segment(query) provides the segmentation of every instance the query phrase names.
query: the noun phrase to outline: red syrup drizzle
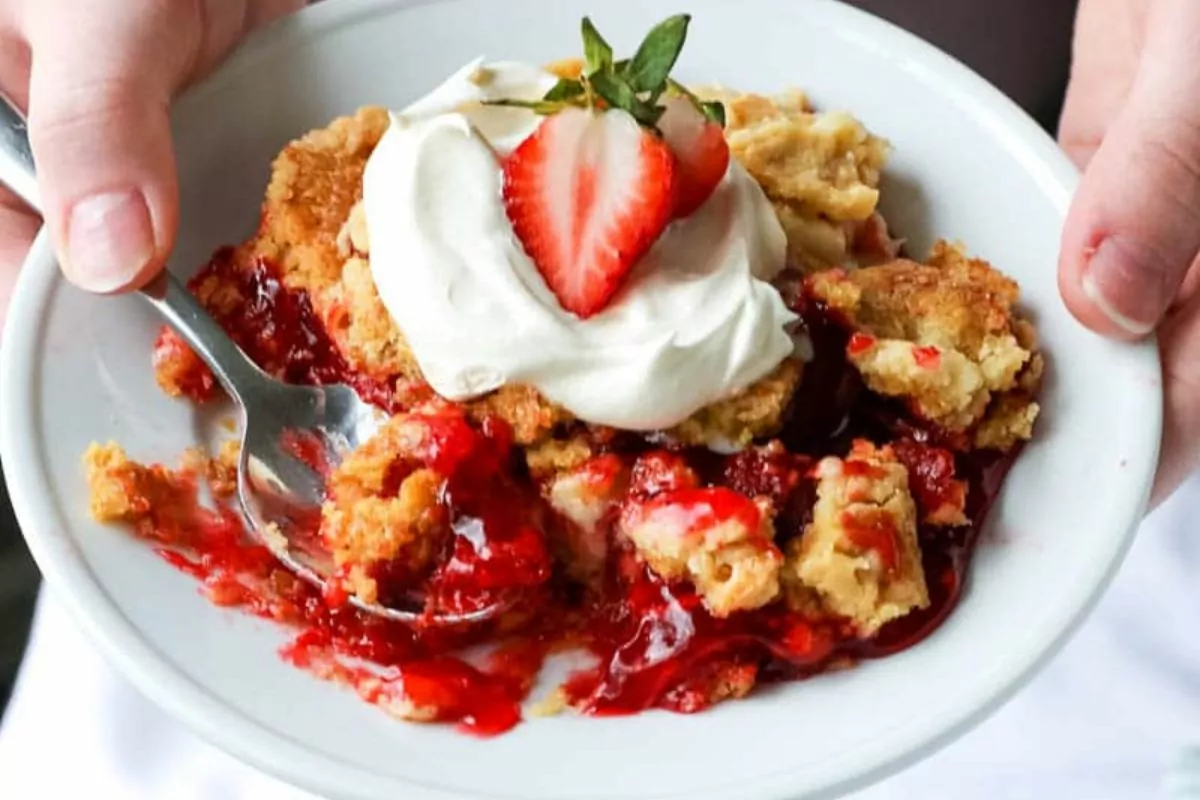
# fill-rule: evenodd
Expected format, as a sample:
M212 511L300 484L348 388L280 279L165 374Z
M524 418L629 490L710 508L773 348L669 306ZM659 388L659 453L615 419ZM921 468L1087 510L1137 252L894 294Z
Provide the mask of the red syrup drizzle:
M498 652L489 662L477 667L447 654L489 637L492 629L415 631L404 625L363 613L349 606L330 606L316 589L282 568L268 550L250 539L238 513L222 505L210 510L199 503L196 478L187 472L169 473L161 467L150 467L173 486L169 494L160 493L136 528L139 535L156 543L158 553L171 565L201 581L205 595L218 606L232 607L297 628L297 636L280 650L284 659L319 676L347 684L368 701L383 705L402 704L422 710L425 718L459 723L466 731L486 736L506 731L520 720L520 706L541 665L540 645L511 646Z
M400 410L395 390L389 382L366 375L349 367L319 320L306 293L287 289L279 277L277 269L264 259L255 259L248 269L238 265L234 248L223 248L216 252L208 264L189 281L189 289L198 294L208 282L221 284L220 299L207 302L208 311L246 354L267 372L288 383L310 385L347 384L365 400L391 413ZM214 381L210 371L188 349L173 331L164 326L155 347L155 366L178 350L187 351L195 363L180 384L185 396L201 403L213 397Z
M656 707L690 714L759 683L805 678L832 666L889 655L917 644L939 626L961 598L978 533L1013 456L949 455L937 446L944 438L915 424L899 409L867 394L845 358L848 336L823 308L801 296L796 306L814 343L815 359L806 366L806 384L817 389L798 393L781 436L787 452L748 451L728 457L688 450L660 457L683 460L701 476L702 484L772 498L778 511L774 524L777 543L799 535L810 518L814 492L808 469L823 455L846 453L853 438L864 437L879 443L908 440L905 462L924 459L915 495L922 508L952 490L953 473L968 486L966 526L919 528L931 605L885 625L872 639L863 640L841 619L808 619L777 604L718 620L709 614L689 585L666 585L619 545L614 545L600 591L584 588L551 571L543 539L549 521L534 489L510 459L488 465L492 479L448 485L460 531L427 588L449 607L470 609L482 584L494 589L540 587L515 605L502 634L492 622L456 630L406 627L323 599L319 592L280 568L263 547L251 543L234 513L194 508L194 520L148 534L171 545L161 551L171 563L202 580L214 601L297 626L300 632L282 653L293 664L354 687L363 698L386 707L406 703L479 734L490 735L512 728L547 653L573 645L585 646L596 658L596 666L575 674L564 687L568 701L586 714L625 714ZM217 318L259 364L290 381L312 383L336 381L350 383L384 408L395 409L398 401L385 385L352 372L324 333L305 295L284 289L269 264L257 262L249 272L239 272L223 250L194 282L212 274L237 285L243 301ZM639 479L639 501L677 489L666 469ZM464 645L501 642L485 664L475 666L455 655ZM621 437L613 450L628 454L653 450L650 444ZM505 453L509 445L503 430L485 424L484 436ZM447 440L441 452L453 454L457 445ZM194 375L182 385L204 385Z

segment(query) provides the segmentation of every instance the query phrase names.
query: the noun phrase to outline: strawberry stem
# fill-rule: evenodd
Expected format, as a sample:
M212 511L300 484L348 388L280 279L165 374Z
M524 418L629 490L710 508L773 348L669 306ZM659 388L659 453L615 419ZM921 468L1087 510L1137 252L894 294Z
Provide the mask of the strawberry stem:
M724 105L718 101L704 101L683 85L673 79L668 78L667 83L670 90L690 100L696 109L712 122L723 128L726 123L726 117Z
M594 26L589 17L582 18L581 28L585 57L585 74L591 74L603 70L611 70L613 61L613 52L611 47Z
M585 59L583 71L579 78L562 78L538 101L498 100L485 104L525 108L544 115L553 114L569 107L596 109L601 100L607 108L625 111L644 127L654 129L665 110L659 103L663 94L670 91L688 98L707 119L724 128L726 111L720 102L702 100L670 76L685 43L691 17L686 13L667 18L650 30L631 59L614 61L612 48L588 17L582 18L581 27Z

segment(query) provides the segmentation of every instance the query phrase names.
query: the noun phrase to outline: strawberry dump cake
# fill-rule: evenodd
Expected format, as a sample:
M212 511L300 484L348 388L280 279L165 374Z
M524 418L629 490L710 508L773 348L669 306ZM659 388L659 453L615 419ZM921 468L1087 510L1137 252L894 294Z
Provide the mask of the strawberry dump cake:
M93 445L85 455L94 517L128 526L178 568L199 578L212 601L277 620L297 631L283 657L407 720L454 721L482 734L506 730L536 708L608 715L657 708L691 712L746 694L759 684L797 679L910 647L938 628L963 592L974 543L1006 470L1034 429L1043 362L1032 325L1017 313L1017 284L954 244L938 243L922 262L909 259L877 210L888 145L847 114L815 111L801 93L770 97L679 84L670 76L690 22L680 15L655 27L630 59L619 59L588 20L583 22L584 59L548 65L472 62L402 112L367 107L287 145L273 165L258 231L248 242L218 251L189 287L247 354L269 373L293 383L348 383L387 417L373 437L326 472L326 502L310 533L329 551L337 571L320 590L298 579L249 534L233 504L238 444L188 452L177 468L136 463L117 444ZM166 328L152 350L158 383L171 396L208 404L221 394L210 371ZM468 625L408 624L369 615L349 600L386 604L418 595L434 615L500 608L502 612ZM529 695L545 659L566 650L590 658L547 698L531 705Z

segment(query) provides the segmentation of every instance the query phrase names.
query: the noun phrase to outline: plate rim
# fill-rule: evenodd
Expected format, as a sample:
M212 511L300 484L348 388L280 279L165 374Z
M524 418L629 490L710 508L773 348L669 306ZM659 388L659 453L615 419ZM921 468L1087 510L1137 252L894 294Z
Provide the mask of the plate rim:
M414 800L455 800L461 792L408 779L383 778L358 765L318 752L266 727L219 700L181 670L170 664L113 604L72 541L60 509L52 500L54 486L29 422L40 414L33 395L41 367L36 359L50 301L65 288L44 229L32 245L15 287L0 347L0 456L13 507L25 539L52 595L120 673L152 701L211 744L281 781L332 796L366 798L401 791ZM886 38L890 46L911 56L911 63L936 73L947 94L996 131L997 138L1022 145L1013 149L1045 192L1065 209L1079 178L1076 171L1046 133L1010 99L957 60L910 33L864 11L829 0L807 0L854 21L853 29L865 36ZM872 783L934 753L984 720L1011 698L1067 643L1104 594L1129 550L1148 501L1154 475L1153 468L1142 478L1139 496L1113 558L1084 601L1072 606L1052 639L1023 667L990 688L984 701L918 740L896 745L872 767L819 788L811 797L833 797ZM461 0L346 0L311 6L250 38L220 70L185 94L180 103L198 102L277 47L292 46L377 14L403 14L416 7ZM720 786L705 794L688 793L695 800L783 800L794 793L795 770L770 773L748 791ZM1145 388L1150 406L1158 411L1144 424L1152 443L1147 462L1156 465L1162 430L1162 390L1160 381ZM1158 371L1157 342L1148 340L1139 346ZM525 800L514 795L488 795L495 800Z

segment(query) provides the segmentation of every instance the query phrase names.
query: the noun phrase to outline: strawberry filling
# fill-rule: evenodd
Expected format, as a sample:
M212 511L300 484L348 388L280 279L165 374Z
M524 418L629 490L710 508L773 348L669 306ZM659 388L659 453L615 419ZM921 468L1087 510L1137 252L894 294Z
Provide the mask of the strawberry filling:
M573 675L563 688L567 703L586 714L610 715L656 708L692 713L763 683L807 677L848 661L885 656L920 642L950 613L961 593L977 534L1011 456L955 454L894 436L895 411L882 412L870 397L821 392L797 397L797 411L781 438L797 445L751 448L730 457L692 450L668 451L621 438L619 450L598 461L590 480L598 485L614 478L622 461L631 464L626 507L715 518L759 515L750 497L769 497L777 510L774 538L779 545L798 535L810 514L814 495L807 468L823 455L842 452L853 435L892 442L912 473L914 493L922 509L958 502L966 506L966 524L950 528L921 525L919 534L931 605L888 624L867 640L840 619L797 615L781 603L719 619L710 615L690 585L659 580L617 537L607 540L610 551L600 585L585 589L568 578L550 557L546 537L555 525L529 479L498 454L508 452L508 432L494 422L470 426L457 416L439 417L424 445L427 460L461 476L446 489L457 536L422 585L438 607L466 612L492 601L498 592L517 592L523 599L508 618L504 644L486 661L467 663L457 655L464 646L499 640L493 623L455 630L415 630L358 612L338 590L326 596L290 575L248 536L233 510L207 511L197 504L194 479L179 476L179 496L144 498L157 512L138 531L156 542L167 561L201 580L214 601L291 625L297 634L281 653L290 663L351 687L364 699L389 707L417 707L422 718L451 721L476 734L493 735L514 726L545 657L552 649L580 645L596 656L595 666ZM310 331L295 323L294 309L307 307L307 298L275 284L270 296L246 293L245 308L228 309L221 322L236 335L238 323L252 313L268 320L277 337L270 351L251 350L258 362L309 383L329 375L312 367ZM802 302L801 312L817 347L814 368L829 376L845 370L845 340L818 306ZM891 566L897 558L892 530L855 519L853 540ZM411 591L412 575L378 572L382 593ZM192 285L227 269L220 254ZM836 420L818 434L804 428L811 419ZM259 280L273 272L264 262L247 279Z

